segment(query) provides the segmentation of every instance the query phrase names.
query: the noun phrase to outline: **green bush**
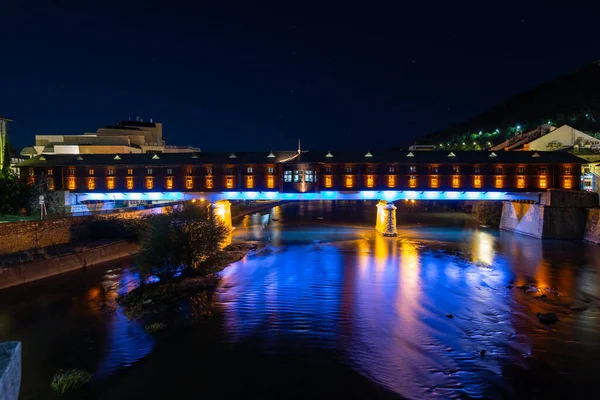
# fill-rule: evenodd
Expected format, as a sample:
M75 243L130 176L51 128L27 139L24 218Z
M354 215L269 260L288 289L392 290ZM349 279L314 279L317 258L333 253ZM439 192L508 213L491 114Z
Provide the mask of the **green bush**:
M161 322L154 322L156 323L151 323L146 325L145 328L146 331L150 333L154 333L162 331L166 328L166 324Z
M498 226L500 223L502 211L502 201L481 201L476 203L473 207L473 211L479 223L483 225Z
M89 372L77 369L72 369L65 371L60 371L54 375L51 384L52 389L60 393L63 393L76 390L82 387L90 381L93 375Z

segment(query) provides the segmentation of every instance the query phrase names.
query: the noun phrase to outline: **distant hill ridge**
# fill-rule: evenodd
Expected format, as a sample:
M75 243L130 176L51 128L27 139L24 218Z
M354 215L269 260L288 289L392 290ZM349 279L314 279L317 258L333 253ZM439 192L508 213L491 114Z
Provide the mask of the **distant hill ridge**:
M512 136L517 130L524 132L549 122L558 126L567 124L592 135L600 132L600 60L585 65L570 73L539 85L530 90L511 97L504 102L464 122L430 134L418 140L418 144L432 144L436 146L471 149L488 147L487 143L495 144Z

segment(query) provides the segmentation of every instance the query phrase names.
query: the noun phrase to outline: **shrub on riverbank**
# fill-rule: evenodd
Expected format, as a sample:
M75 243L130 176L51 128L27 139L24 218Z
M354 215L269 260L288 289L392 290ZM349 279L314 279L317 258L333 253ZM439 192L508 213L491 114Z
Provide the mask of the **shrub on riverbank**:
M479 201L473 206L473 210L479 223L483 225L498 226L500 223L502 211L502 201Z
M154 322L156 323L151 323L146 325L145 328L146 331L150 333L154 333L162 331L166 328L166 324L161 322Z
M82 387L90 381L93 375L89 372L77 369L72 369L65 371L60 371L56 374L54 376L51 383L51 388L56 391L62 394L67 392L76 390Z

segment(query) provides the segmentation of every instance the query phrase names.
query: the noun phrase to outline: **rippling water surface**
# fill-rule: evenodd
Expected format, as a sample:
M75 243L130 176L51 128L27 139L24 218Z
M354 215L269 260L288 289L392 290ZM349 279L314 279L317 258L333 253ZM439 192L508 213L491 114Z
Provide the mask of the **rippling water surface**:
M23 398L46 398L48 381L57 368L84 367L96 373L94 384L83 396L94 398L152 398L156 396L240 398L255 396L279 398L337 397L344 398L558 398L588 396L596 386L595 360L600 356L600 247L575 242L547 242L479 227L467 216L459 213L419 213L401 204L398 212L399 238L383 238L374 232L375 209L373 203L291 203L239 220L234 237L265 241L268 246L223 270L214 315L161 341L145 332L141 323L129 321L113 301L117 293L129 290L139 282L133 268L126 265L75 273L0 292L0 340L22 340L24 344ZM539 323L535 313L552 311L561 319L553 327ZM189 314L187 305L181 314Z

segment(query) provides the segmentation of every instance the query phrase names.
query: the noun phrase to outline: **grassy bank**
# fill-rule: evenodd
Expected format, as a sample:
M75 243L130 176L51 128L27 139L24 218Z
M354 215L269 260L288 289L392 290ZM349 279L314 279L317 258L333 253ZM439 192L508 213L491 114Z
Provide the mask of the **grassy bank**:
M242 259L249 251L258 249L260 245L258 242L235 242L226 247L220 252L204 261L203 271L211 271L205 275L199 275L194 270L188 271L168 283L157 282L143 285L120 297L116 300L121 306L125 307L126 313L130 318L140 318L148 314L157 314L178 306L180 301L197 295L198 293L212 291L216 288L220 280L217 273L232 263Z

